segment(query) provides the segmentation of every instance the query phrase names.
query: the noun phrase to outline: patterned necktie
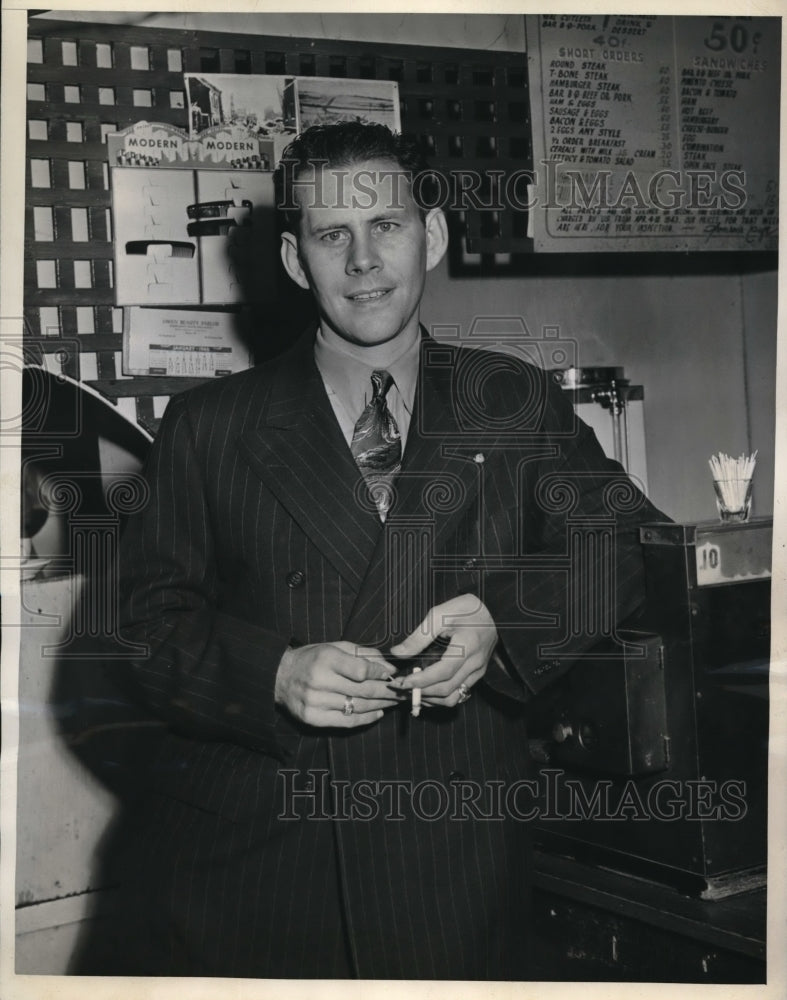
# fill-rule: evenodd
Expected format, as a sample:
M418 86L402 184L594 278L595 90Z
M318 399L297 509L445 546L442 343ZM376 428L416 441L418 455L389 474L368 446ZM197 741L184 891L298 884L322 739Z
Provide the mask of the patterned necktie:
M383 370L374 370L371 376L373 395L355 425L351 447L354 458L366 482L383 522L391 505L393 477L400 471L402 450L400 434L396 421L390 411L385 397L393 381L392 374Z

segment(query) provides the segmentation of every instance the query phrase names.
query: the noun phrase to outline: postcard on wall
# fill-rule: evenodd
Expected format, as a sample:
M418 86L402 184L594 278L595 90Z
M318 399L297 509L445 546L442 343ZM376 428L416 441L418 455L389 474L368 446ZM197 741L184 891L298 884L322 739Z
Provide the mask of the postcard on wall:
M228 74L188 74L184 75L188 99L190 136L194 137L207 130L219 126L234 126L242 128L252 135L270 141L273 147L272 168L277 163L283 150L296 134L296 116L293 78L285 76Z
M401 131L401 124L398 83L390 81L308 77L298 77L295 81L297 128L299 132L316 123L327 124L337 122L353 121L380 123L397 132Z
M123 354L123 373L129 375L212 378L251 368L252 359L248 348L237 332L236 315L228 311L165 309L132 307L124 310Z

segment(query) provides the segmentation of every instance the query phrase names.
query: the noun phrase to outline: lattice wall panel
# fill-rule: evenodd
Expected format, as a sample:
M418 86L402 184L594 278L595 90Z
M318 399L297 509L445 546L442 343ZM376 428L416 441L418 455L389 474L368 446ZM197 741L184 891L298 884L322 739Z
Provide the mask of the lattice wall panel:
M185 379L125 378L121 375L122 317L114 306L112 224L105 136L140 120L161 121L188 128L183 72L214 72L395 80L399 83L403 130L417 136L434 165L449 174L479 175L475 199L489 205L495 176L532 168L528 90L524 54L140 28L31 19L28 40L28 142L25 265L26 318L30 348L51 368L88 382L117 403L128 417L154 431L168 395L191 384ZM477 211L454 212L454 269L493 269L510 255L531 251L526 212Z

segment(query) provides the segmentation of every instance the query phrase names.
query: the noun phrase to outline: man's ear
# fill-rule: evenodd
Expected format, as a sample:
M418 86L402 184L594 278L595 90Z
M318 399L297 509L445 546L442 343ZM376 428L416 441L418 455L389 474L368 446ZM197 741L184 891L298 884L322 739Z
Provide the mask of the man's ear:
M281 246L280 250L282 262L286 271L293 281L301 287L308 290L310 286L307 275L302 266L299 255L297 237L292 233L283 231L281 239Z
M426 271L431 270L439 264L446 252L448 245L448 236L447 221L442 209L436 207L430 210L427 214L424 222L426 231L427 248L426 263Z

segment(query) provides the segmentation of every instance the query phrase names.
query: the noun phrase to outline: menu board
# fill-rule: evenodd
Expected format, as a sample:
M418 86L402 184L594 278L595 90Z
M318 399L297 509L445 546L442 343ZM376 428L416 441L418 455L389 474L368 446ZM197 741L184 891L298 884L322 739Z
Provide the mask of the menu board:
M533 125L534 183L531 201L532 234L536 251L715 250L776 250L778 229L780 18L706 16L560 15L527 15L526 19Z

